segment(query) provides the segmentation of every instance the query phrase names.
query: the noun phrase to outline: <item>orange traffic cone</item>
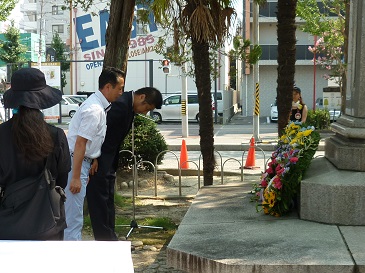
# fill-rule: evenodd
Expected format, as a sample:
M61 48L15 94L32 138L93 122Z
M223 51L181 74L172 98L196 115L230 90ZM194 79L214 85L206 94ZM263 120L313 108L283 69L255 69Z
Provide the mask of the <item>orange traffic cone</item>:
M180 168L183 169L189 169L189 162L187 162L188 160L187 149L186 144L184 139L183 138L182 143L180 157Z
M250 141L250 147L248 153L247 160L246 158L246 163L244 167L246 169L253 169L258 167L255 167L255 141L253 136Z

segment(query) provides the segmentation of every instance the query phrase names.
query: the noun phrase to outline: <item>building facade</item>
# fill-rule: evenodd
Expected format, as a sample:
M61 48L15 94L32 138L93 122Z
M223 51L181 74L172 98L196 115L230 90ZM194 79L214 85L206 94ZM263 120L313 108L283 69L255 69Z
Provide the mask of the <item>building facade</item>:
M277 38L277 21L276 17L277 7L277 0L268 0L265 6L259 8L259 44L262 49L262 55L259 61L260 106L260 116L270 116L270 105L275 101L277 94ZM308 49L309 46L313 46L315 42L313 36L307 33L302 32L298 27L296 33L297 38L296 51L296 55L297 59L296 63L295 82L297 86L301 88L303 100L307 104L308 109L312 109L316 99L323 96L323 88L328 86L328 82L324 77L328 72L318 66L314 67L313 59L314 55ZM240 90L242 110L243 115L252 116L254 111L255 101L254 93L255 89L255 84L253 80L252 68L249 75L242 74ZM249 14L250 18L248 25L243 31L248 32L250 40L253 41L253 19L252 0L244 0L243 10L243 14ZM297 24L300 25L300 18L297 18ZM243 33L244 36L248 33Z

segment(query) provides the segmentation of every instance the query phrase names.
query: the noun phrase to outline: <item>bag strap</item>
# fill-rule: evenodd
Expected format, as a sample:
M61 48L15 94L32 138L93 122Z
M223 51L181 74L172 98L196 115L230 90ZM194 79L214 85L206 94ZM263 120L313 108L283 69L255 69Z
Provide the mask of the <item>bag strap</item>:
M54 147L53 150L47 157L44 171L46 179L50 187L50 189L52 189L56 186L56 182L52 175L50 171L51 164L54 160L54 154L56 150L56 145L58 141L58 132L56 127L50 126L50 132L54 143Z

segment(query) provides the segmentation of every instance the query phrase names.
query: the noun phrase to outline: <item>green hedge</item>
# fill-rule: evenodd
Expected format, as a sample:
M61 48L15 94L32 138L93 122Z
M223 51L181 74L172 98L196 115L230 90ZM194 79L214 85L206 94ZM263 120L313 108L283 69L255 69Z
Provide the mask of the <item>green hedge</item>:
M314 126L317 130L328 129L330 125L330 116L328 110L324 109L320 109L316 110L309 110L308 112L306 124L309 125Z
M140 115L136 115L134 122L134 149L137 160L137 164L143 161L149 161L155 164L156 156L161 152L167 150L167 145L164 138L160 132L158 131L156 123L151 119L147 117ZM119 167L124 168L131 168L133 164L132 156L125 152L121 153L119 161ZM123 144L121 146L121 150L127 150L132 151L132 136L131 131L125 139ZM141 164L139 168L153 171L153 168L148 164ZM161 164L164 155L160 155L157 163Z

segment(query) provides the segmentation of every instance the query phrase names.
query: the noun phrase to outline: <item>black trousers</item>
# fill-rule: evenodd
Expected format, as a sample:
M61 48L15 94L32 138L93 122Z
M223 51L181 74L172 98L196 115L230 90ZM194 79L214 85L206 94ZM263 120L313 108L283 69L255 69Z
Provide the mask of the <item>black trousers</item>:
M118 240L118 239L115 233L115 215L114 196L115 174L101 175L96 174L96 175L91 176L87 187L86 193L91 222L95 240L102 241L114 241Z

